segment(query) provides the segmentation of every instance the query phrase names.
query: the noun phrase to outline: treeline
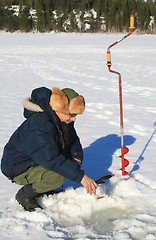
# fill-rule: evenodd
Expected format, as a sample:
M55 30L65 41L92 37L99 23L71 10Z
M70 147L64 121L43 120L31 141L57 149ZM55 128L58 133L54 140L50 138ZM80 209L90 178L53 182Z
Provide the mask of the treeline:
M89 32L93 33L102 32L106 33L113 32L119 32L128 31L129 25L129 17L132 11L135 15L135 25L138 33L147 33L156 34L156 0L151 0L147 1L141 0L17 0L0 0L0 30L3 30L11 32L18 31L28 32L32 31L47 32L53 31L58 32Z

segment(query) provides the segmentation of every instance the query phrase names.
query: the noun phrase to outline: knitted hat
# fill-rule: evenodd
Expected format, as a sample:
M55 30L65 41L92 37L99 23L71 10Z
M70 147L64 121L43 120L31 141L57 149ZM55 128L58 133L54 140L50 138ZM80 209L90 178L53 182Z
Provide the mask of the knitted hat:
M80 95L72 89L68 88L67 88L60 90L59 88L55 87L52 89L52 93L51 95L49 104L55 112L56 110L62 113L67 114L82 114L85 108L85 102L84 97Z
M80 95L72 89L68 88L65 88L61 90L67 97L70 103L70 99L71 101L72 99L77 97L78 96Z

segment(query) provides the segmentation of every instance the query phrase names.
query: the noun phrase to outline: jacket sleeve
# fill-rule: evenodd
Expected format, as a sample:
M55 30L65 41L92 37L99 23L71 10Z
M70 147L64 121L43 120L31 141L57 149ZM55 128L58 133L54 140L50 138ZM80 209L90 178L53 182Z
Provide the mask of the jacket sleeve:
M31 157L37 164L41 165L47 169L57 172L59 174L64 176L64 177L74 181L79 182L81 181L84 175L84 171L80 168L80 166L70 159L66 159L64 156L59 153L58 144L56 138L56 132L53 131L49 132L44 132L46 131L40 129L33 131L27 136L27 137L24 142L24 149L27 155Z
M81 143L79 138L74 127L74 124L72 127L73 137L74 135L73 140L73 142L71 147L70 150L71 157L74 159L75 158L80 160L82 165L83 157L83 151Z

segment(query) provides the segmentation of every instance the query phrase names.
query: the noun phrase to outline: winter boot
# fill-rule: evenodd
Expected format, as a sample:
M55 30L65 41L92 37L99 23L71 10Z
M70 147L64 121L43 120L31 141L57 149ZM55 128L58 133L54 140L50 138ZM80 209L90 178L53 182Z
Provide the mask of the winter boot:
M40 194L34 191L34 189L33 189L31 184L27 185L26 185L21 188L17 193L15 197L19 204L21 204L24 209L31 212L36 210L34 209L36 208L43 208L37 203L36 198L37 197L38 197L43 194Z

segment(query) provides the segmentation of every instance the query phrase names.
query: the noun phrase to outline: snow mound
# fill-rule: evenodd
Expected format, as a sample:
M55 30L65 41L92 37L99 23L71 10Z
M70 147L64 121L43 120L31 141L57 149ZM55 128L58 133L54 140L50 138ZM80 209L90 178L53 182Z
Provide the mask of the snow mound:
M155 239L156 235L156 183L146 178L139 174L134 174L134 176L127 179L116 176L105 184L101 184L98 189L97 196L86 194L85 190L82 186L76 189L70 188L58 194L51 195L38 198L38 202L44 207L43 211L39 209L35 212L27 212L23 210L21 206L16 203L14 199L11 199L6 208L2 210L1 214L2 230L2 235L3 239L9 239L10 236L20 238L21 233L31 238L35 239L35 235L34 228L40 231L42 237L49 236L58 239L124 239L146 239ZM98 199L96 198L104 195L104 198Z

